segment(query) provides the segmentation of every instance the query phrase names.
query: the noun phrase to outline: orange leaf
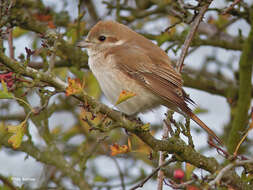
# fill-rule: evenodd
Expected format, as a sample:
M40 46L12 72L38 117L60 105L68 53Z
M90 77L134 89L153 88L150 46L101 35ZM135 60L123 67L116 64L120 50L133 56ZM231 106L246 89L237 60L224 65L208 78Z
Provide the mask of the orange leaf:
M215 24L215 20L213 16L209 16L207 20L208 23L211 24Z
M34 17L38 20L42 22L45 22L52 21L52 16L51 15L39 14L34 14Z
M122 91L119 96L117 101L116 101L115 105L117 105L135 96L136 96L136 94L132 92L126 90L122 90Z
M118 154L122 154L126 153L130 151L129 147L126 145L119 145L116 143L110 146L111 154L113 156L114 156Z
M56 27L53 22L54 21L48 21L47 23L49 28L53 29L56 28Z
M130 151L132 147L130 138L128 138L128 145Z
M69 76L68 78L68 82L69 84L67 88L66 89L66 96L69 96L74 94L78 94L82 92L83 90L84 85L81 85L80 80L78 79L71 79Z
M47 23L49 28L56 28L56 27L53 22L53 18L52 15L47 14L49 15L43 14L34 14L34 17L38 20L42 22L46 22Z

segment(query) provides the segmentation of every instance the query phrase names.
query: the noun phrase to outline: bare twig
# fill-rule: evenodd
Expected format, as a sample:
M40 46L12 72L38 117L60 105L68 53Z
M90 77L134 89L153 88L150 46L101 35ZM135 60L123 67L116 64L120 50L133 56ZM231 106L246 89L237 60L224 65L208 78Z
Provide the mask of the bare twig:
M115 157L111 157L115 163L116 166L118 170L120 178L122 190L125 190L126 189L125 185L126 187L124 180L124 175L120 167L118 162L117 161Z
M157 190L161 190L163 189L164 173L161 169L160 171L159 169L157 179L158 183ZM168 127L167 124L163 123L163 135L162 139L165 140L168 138L169 130L171 128L170 123ZM165 160L166 152L160 151L159 152L159 166L162 166L163 165Z
M92 157L97 151L97 150L103 141L104 142L108 137L109 136L104 136L100 138L99 138L95 144L93 144L91 148L87 151L88 150L84 151L81 151L80 157L83 158L79 161L80 160L76 160L76 161L72 163L72 167L73 166L79 162L80 164L81 171L84 173L85 172L86 164L86 163L90 157Z
M183 67L184 60L186 56L188 50L190 46L191 41L192 41L194 36L201 21L204 15L212 1L213 0L208 0L206 4L205 4L200 8L200 12L199 13L196 17L191 25L191 29L187 35L185 42L184 42L182 51L180 57L177 62L177 71L180 73Z
M236 161L232 163L229 164L222 169L220 171L214 180L210 181L208 185L210 186L208 187L205 188L207 189L212 186L216 184L220 184L219 183L224 175L230 170L235 167L239 166L243 166L247 164L253 164L253 159L249 159L251 160Z
M222 12L222 14L226 14L232 10L236 4L240 3L241 0L234 0L234 2Z
M165 180L165 184L173 188L174 189L178 189L185 188L189 185L195 182L196 180L195 179L191 180L178 184L171 179L168 179L168 180L170 184L168 184Z
M169 30L181 23L182 23L182 20L178 20L180 21L176 22L173 24L167 27L164 31L165 32L169 32Z
M178 3L180 7L182 10L187 9L193 9L196 7L194 6L189 4L185 4L183 0L178 0Z
M163 167L171 163L176 161L176 160L173 156L172 158L168 160L158 167L148 176L142 181L140 181L142 182L138 184L129 190L134 190L140 187L144 187L142 186L151 178Z
M222 156L226 158L229 158L230 154L226 151L218 146L211 140L209 138L208 143L211 147L212 147L216 148L217 152Z
M8 29L8 42L9 48L10 58L13 59L14 59L14 54L13 39L12 28Z
M251 109L251 115L250 113L251 117L251 121L249 125L249 127L246 132L243 136L242 139L241 139L236 147L235 151L234 151L233 155L236 156L238 155L238 151L240 147L243 142L247 137L249 133L253 128L253 106Z
M87 1L83 1L85 5L85 6L87 9L89 13L92 23L96 23L99 19L99 18L95 5L94 7L94 2L90 0L85 0Z
M169 120L173 119L173 114L174 112L170 110L168 110L166 114L164 115L166 115L166 119L163 120L164 124L167 126L169 134L172 136L174 136L174 132L171 126L171 121Z
M216 40L217 38L221 41L233 42L237 42L238 40L238 39L229 34L223 31L226 29L226 28L238 20L238 18L235 18L230 20L227 23L218 28L216 25L204 22L201 22L199 25L198 29L198 33L206 35L210 38L208 39L215 39L211 37L215 37ZM217 35L218 34L220 35Z

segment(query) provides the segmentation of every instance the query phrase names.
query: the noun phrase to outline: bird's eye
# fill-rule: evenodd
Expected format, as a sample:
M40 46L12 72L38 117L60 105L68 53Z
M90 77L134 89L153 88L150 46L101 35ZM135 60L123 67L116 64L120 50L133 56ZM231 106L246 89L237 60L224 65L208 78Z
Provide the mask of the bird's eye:
M106 40L106 37L104 36L99 36L98 40L101 41L101 42Z

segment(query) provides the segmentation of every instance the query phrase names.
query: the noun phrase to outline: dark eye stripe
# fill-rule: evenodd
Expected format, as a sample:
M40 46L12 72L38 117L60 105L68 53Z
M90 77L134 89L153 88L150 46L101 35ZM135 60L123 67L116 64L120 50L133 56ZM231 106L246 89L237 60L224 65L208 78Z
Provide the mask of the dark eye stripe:
M109 42L117 42L119 40L115 37L108 37L107 40Z

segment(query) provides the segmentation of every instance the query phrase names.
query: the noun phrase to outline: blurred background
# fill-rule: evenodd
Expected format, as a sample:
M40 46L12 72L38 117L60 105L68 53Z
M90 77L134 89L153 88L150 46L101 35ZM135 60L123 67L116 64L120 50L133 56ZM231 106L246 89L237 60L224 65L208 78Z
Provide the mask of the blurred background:
M93 130L91 124L83 120L84 114L79 101L58 91L53 87L41 81L32 80L27 76L20 77L18 73L11 75L13 83L7 83L8 88L12 93L26 101L31 107L39 109L39 114L28 119L25 134L21 139L21 148L16 149L1 142L0 157L0 175L12 181L14 185L28 189L81 189L66 172L70 172L67 166L62 172L49 158L64 158L71 168L81 173L86 182L91 185L92 189L128 189L138 183L158 166L158 153L154 152L138 138L119 128L105 132ZM100 20L116 20L126 25L151 40L165 51L174 63L179 58L184 41L197 9L198 1L190 0L171 1L167 0L118 0L114 1L106 0L63 0L59 1L41 0L24 0L14 1L1 1L1 42L5 54L35 69L45 72L51 72L62 80L66 82L68 77L80 79L81 83L85 81L85 90L88 94L112 108L116 109L103 95L94 77L90 72L87 65L88 58L85 51L74 47L77 41L84 39L91 27ZM249 15L250 0L242 1L225 14L221 13L234 2L227 0L214 0L207 11L186 57L183 75L185 90L195 102L196 106L192 108L195 112L227 145L233 121L238 98L239 64L243 43L250 31ZM17 126L25 120L29 111L26 105L14 99L0 99L0 127ZM216 149L208 147L207 134L191 121L191 133L196 150L202 154L214 157L222 164L224 157L217 153ZM161 139L163 120L167 111L165 107L160 107L147 113L138 115L143 122L151 124L150 128L151 132L156 138ZM110 145L115 143L129 146L131 142L131 151L125 154L111 155ZM185 163L177 162L165 169L166 176L174 178L173 173L176 169L180 169L187 174ZM252 141L253 133L251 132L240 150L243 155L252 156ZM145 184L143 189L154 189L157 185L155 176ZM194 168L194 173L199 176L209 174L205 170ZM185 118L175 113L172 117L178 122L185 123ZM0 65L0 77L11 71ZM52 154L48 150L51 146L56 153ZM0 182L0 189L8 187ZM49 153L48 157L35 155ZM187 138L181 134L181 138L187 142ZM25 148L23 142L31 144ZM165 189L174 189L166 185ZM197 184L196 188L202 187Z

